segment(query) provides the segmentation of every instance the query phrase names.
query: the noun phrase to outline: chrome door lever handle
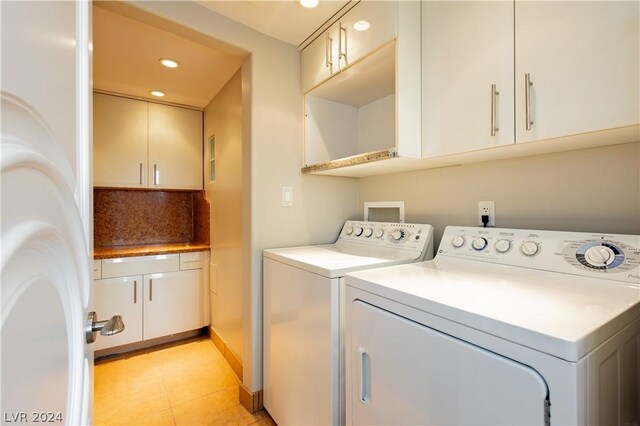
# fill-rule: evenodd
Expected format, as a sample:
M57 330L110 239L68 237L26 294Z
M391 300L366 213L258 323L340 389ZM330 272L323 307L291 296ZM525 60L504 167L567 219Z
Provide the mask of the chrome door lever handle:
M95 342L96 336L98 331L103 336L108 336L120 333L126 328L120 315L116 315L108 320L101 321L97 321L97 314L93 311L88 314L85 324L85 332L86 340L88 344Z

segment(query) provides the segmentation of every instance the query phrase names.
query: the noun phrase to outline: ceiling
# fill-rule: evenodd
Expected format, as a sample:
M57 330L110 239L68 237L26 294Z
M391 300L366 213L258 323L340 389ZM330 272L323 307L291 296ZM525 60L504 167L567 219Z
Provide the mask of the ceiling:
M215 41L204 43L199 38L188 39L154 25L154 21L140 16L140 11L122 2L96 1L93 8L93 85L96 90L155 100L200 108L204 108L240 67L243 59L247 52ZM323 0L316 8L308 9L301 6L297 0L207 1L197 1L200 5L281 41L298 46L346 4L350 0ZM165 68L158 62L162 58L171 58L181 65L174 69ZM159 90L166 93L166 97L156 98L149 94L150 90Z
M290 44L298 46L312 33L320 27L345 5L350 2L348 0L321 0L317 7L310 9L302 7L297 0L284 0L222 1L218 0L212 1L196 0L197 3L231 19L272 37Z

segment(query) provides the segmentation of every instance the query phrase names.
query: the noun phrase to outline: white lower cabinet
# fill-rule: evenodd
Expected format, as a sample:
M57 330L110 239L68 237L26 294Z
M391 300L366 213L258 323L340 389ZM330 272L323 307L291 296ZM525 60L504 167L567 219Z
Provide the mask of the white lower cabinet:
M198 329L208 324L208 279L204 277L208 271L202 267L208 263L206 252L110 259L101 261L103 279L94 279L94 308L100 319L107 319L115 315L122 315L126 330L118 334L110 336L98 336L93 349L99 350L153 339Z
M202 269L192 269L194 270L154 274L144 276L144 285L145 293L143 321L144 327L143 335L145 340L151 339L190 330L202 327L202 315L199 308L201 305Z

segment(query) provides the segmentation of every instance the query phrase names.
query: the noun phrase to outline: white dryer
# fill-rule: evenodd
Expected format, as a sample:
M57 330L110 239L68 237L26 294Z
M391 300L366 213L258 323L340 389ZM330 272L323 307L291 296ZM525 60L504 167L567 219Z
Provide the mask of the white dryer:
M510 424L599 424L638 425L640 421L640 236L461 227L446 227L437 255L432 261L352 273L346 276L346 424Z
M322 425L344 424L344 350L343 335L344 305L344 275L349 272L425 260L433 258L433 229L432 225L398 223L346 221L335 244L264 250L264 282L264 351L263 355L264 377L264 406L279 425L307 424Z

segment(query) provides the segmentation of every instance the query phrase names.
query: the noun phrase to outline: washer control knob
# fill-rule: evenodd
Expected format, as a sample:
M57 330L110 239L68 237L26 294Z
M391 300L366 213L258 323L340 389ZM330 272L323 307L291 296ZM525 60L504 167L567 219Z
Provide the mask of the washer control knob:
M606 266L612 263L615 257L615 253L608 247L599 245L588 248L585 253L585 258L588 262L590 264L594 266Z
M474 250L480 251L484 249L487 245L488 243L486 239L482 237L475 237L472 242L472 246Z
M458 248L462 247L465 243L465 239L464 236L459 235L452 237L451 243L454 248Z
M373 234L373 230L370 228L366 228L364 231L364 236L368 238L372 236Z
M377 238L381 238L383 236L384 232L385 231L381 229L377 229L375 232L375 237Z
M346 228L345 232L347 235L351 235L353 232L353 227L349 227L347 228Z
M360 236L362 235L364 230L363 229L362 227L356 227L355 230L355 234L356 236Z
M499 253L504 253L508 252L511 248L513 243L509 240L505 239L501 239L497 241L496 242L494 246L495 250Z
M402 230L396 230L391 233L392 240L398 241L405 237L405 232Z
M525 255L526 256L533 256L537 254L539 252L540 248L539 243L532 241L526 241L521 244L520 249L521 253Z

